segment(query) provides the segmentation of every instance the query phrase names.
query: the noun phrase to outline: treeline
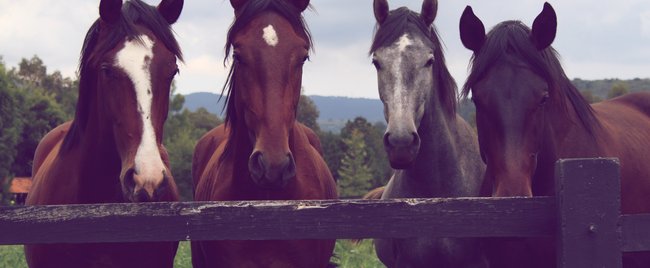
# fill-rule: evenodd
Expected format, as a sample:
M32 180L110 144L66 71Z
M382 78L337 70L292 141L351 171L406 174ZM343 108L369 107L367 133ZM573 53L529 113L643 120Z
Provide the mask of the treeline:
M78 80L69 78L64 78L58 70L48 75L46 66L37 56L30 59L24 59L15 67L8 70L0 57L0 182L4 182L0 201L6 202L9 197L6 193L11 177L30 177L34 152L41 138L50 130L73 117L78 91Z

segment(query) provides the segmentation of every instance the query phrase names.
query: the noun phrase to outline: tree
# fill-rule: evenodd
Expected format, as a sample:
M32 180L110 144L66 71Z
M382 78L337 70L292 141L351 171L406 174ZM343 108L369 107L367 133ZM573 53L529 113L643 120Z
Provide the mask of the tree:
M614 98L629 93L629 88L627 84L623 82L618 82L614 84L611 89L608 93L608 99Z
M316 132L320 131L320 128L317 122L319 115L318 109L313 101L307 96L301 94L299 101L297 115L297 120L302 123Z
M17 176L31 177L32 163L36 148L42 138L51 130L65 121L65 116L61 107L52 96L39 90L27 91L29 90L18 90L17 95L15 99L22 111L19 117L21 128L19 141L16 147L16 155L10 171Z
M186 201L192 200L192 181L191 172L193 152L197 142L205 133L223 122L218 116L210 113L204 108L199 108L197 111L193 112L183 108L185 99L182 95L176 94L170 100L170 107L168 119L165 125L165 133L163 142L168 151L170 159L170 167L181 196L181 200ZM173 93L175 88L173 86Z
M8 178L11 174L11 167L13 164L16 154L16 147L19 141L22 126L22 122L20 119L19 103L16 102L14 90L10 86L9 79L4 64L0 57L0 183L0 188L3 188L4 184L9 182Z
M17 72L15 72L16 77L22 81L33 85L34 86L40 87L47 74L47 69L42 60L38 56L34 55L30 60L23 58L19 64L19 68Z
M589 104L594 103L601 102L602 100L602 98L596 95L595 96L591 90L582 90L584 91L580 91L582 95Z
M9 73L12 79L13 84L22 91L39 91L53 98L63 111L65 120L73 119L78 95L78 79L65 78L58 70L51 74L47 74L47 68L39 57L35 55L29 60L23 58L19 64L18 69L13 68Z
M368 158L368 164L371 170L373 177L371 183L373 187L377 187L385 185L392 173L386 152L385 151L383 141L383 137L386 127L383 123L371 124L363 117L357 117L353 120L347 122L345 126L341 131L341 137L343 140L351 138L352 133L355 129L360 131L363 135L364 141L366 145ZM344 145L343 150L347 150Z
M347 150L341 162L341 166L339 171L340 179L338 182L340 197L360 197L370 190L371 187L372 175L371 171L367 164L368 158L366 151L366 146L363 133L359 129L355 129L350 132L350 137L343 140L347 148Z
M318 134L323 152L323 157L326 163L332 174L335 181L339 181L339 170L341 166L341 159L343 159L344 153L344 149L345 145L341 139L340 135L330 132L318 132Z
M207 132L224 122L217 115L210 113L205 107L200 107L194 112L189 112L188 115L190 124L193 126L195 132L193 136L197 137L197 140L203 135Z

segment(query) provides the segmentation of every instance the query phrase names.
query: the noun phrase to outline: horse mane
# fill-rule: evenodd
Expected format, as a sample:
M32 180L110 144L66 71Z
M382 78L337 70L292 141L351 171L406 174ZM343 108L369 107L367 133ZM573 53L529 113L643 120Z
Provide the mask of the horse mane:
M246 2L239 13L235 18L228 31L225 49L224 65L228 60L232 51L235 35L258 15L263 12L269 11L274 12L286 19L298 34L307 41L309 48L313 48L313 44L311 34L303 17L300 10L293 5L290 1L280 0L251 0ZM221 96L226 96L224 108L226 112L225 119L225 125L229 127L229 137L228 142L222 155L222 159L229 154L233 150L232 145L235 139L239 136L237 132L237 124L240 119L237 115L235 100L238 93L235 89L236 85L233 78L237 69L237 62L233 61L232 65L223 88Z
M140 41L136 25L144 26L152 32L179 60L183 61L182 53L169 23L161 16L156 7L151 6L139 0L130 0L122 5L122 15L114 25L110 25L110 30L106 35L106 39L99 43L100 31L102 27L101 19L97 19L92 25L86 34L81 51L79 63L79 95L75 113L75 117L62 145L61 151L68 151L79 139L88 123L91 106L91 101L95 93L96 74L103 55L115 47L118 43L127 39L136 39Z
M433 68L434 76L438 78L439 84L439 96L441 104L447 116L453 120L455 116L457 104L457 86L446 65L441 40L435 26L429 25L421 18L420 14L412 11L406 7L402 7L391 11L388 16L382 24L375 27L375 32L369 55L381 48L393 45L404 33L420 33L433 43L434 62L436 68Z
M475 84L486 75L489 70L498 60L506 55L514 56L526 62L532 69L536 73L547 81L551 94L557 94L562 98L567 97L574 109L581 123L591 135L595 135L594 129L601 126L594 114L593 109L567 77L561 65L557 51L550 46L542 51L538 50L530 40L531 29L520 21L505 21L495 26L487 35L485 42L481 50L473 55L470 64L471 71L462 90L462 97L466 98ZM562 101L565 109L569 109Z

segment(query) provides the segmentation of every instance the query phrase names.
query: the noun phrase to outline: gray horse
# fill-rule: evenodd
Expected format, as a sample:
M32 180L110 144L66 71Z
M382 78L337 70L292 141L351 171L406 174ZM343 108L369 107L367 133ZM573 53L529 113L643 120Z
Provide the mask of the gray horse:
M456 85L447 68L438 35L432 24L437 12L437 0L425 0L420 14L403 7L389 12L387 0L374 0L374 11L378 26L370 52L378 75L379 93L384 105L384 112L388 125L383 141L392 167L396 169L382 195L381 199L400 198L464 197L479 195L485 167L480 157L476 133L456 112ZM378 257L388 267L489 267L477 239L419 237L412 239L375 239L375 246Z

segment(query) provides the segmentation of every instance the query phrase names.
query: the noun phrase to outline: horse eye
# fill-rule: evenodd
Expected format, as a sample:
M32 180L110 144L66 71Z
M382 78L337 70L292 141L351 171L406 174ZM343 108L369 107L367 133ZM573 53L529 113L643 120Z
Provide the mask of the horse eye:
M432 58L430 59L426 62L425 67L427 67L427 68L432 66L434 62L434 59Z
M375 67L378 71L379 70L381 69L381 65L379 63L375 58L374 60L373 58L372 63Z
M544 105L549 99L550 97L548 92L546 92L543 96L541 101L540 104L540 105Z
M100 69L104 75L111 75L112 73L112 69L109 63L104 63L100 65Z
M239 63L241 60L241 58L239 54L235 53L233 53L233 60L235 63Z
M173 79L175 76L180 74L180 72L179 68L177 68L171 73L170 78L171 79Z

